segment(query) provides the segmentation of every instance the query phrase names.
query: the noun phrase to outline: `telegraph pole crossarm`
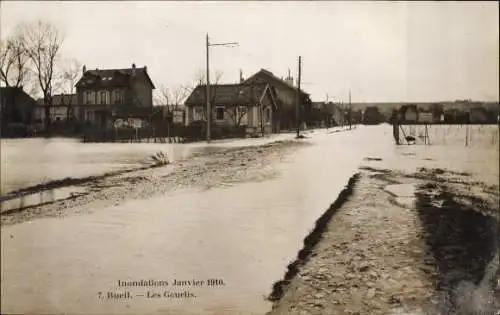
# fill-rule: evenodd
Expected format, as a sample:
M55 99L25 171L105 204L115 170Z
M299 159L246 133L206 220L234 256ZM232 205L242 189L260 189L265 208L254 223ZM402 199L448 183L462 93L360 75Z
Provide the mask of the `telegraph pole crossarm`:
M208 33L206 35L206 97L207 119L207 125L206 132L207 142L210 142L211 134L211 124L212 112L210 100L210 91L209 68L209 48L212 46L220 46L229 47L238 46L238 42L216 43L210 43Z

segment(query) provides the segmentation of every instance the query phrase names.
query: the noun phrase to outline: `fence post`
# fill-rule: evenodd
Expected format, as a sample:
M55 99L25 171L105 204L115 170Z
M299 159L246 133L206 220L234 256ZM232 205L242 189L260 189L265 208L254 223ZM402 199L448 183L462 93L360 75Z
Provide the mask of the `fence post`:
M468 128L469 130L468 125L466 125L466 130L465 128L466 133L466 137L465 141L466 139L465 146L468 146Z

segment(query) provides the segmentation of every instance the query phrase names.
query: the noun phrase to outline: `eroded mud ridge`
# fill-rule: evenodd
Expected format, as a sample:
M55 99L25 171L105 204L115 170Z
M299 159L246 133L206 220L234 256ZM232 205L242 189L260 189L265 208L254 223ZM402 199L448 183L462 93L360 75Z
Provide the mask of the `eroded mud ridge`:
M87 212L107 206L117 205L128 200L143 199L167 193L174 190L187 188L208 189L212 187L231 185L238 182L249 181L259 181L278 175L277 170L272 167L272 162L283 159L286 155L303 146L311 144L298 140L296 141L278 141L265 145L225 149L221 149L211 153L196 155L187 160L168 165L91 178L91 180L82 180L79 184L86 189L87 193L74 198L57 201L51 204L36 206L25 210L1 215L1 224L6 225L18 223L46 216L60 216L75 213Z
M287 285L281 287L283 292L275 292L277 299L270 314L475 314L494 314L500 310L500 272L498 267L499 227L498 186L492 187L473 180L469 174L452 172L440 169L421 169L412 175L386 169L379 169L363 166L359 181L354 185L352 194L326 225L325 229L307 261L292 272L296 276L285 281Z

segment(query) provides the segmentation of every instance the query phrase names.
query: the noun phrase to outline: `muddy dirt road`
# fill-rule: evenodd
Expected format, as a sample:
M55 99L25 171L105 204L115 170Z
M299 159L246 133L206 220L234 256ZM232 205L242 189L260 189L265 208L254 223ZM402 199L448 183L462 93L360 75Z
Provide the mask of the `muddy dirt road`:
M275 301L271 315L280 314L493 314L500 309L500 272L498 268L499 229L498 214L498 186L489 186L471 179L468 174L436 169L421 168L415 173L406 173L393 170L362 167L359 176L348 188L352 193L327 224L318 243L307 256L300 253L297 261L290 265L287 277L292 279L278 283L270 297Z

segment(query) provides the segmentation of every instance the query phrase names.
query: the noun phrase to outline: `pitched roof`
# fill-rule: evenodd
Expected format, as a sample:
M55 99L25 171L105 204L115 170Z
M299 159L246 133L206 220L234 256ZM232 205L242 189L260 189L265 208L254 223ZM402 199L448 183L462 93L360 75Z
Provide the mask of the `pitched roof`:
M258 103L263 96L266 89L267 84L263 83L264 84L228 84L210 85L210 97L213 103L222 105L245 104L253 104ZM190 96L186 99L185 103L187 106L191 106L201 104L205 104L206 100L206 85L198 85L193 91Z
M0 100L2 103L13 102L17 102L26 101L32 104L32 105L36 105L36 101L28 94L24 91L22 87L0 87Z
M97 85L100 87L106 87L125 86L129 84L131 79L136 75L144 75L151 85L154 90L155 87L147 71L147 67L146 66L142 68L109 69L102 69L88 70L84 72L81 78L76 85L94 86Z
M62 106L69 105L69 104L73 105L77 104L77 98L76 94L57 94L52 96L52 105L55 106ZM44 105L44 99L40 97L37 101L38 106L39 105Z
M286 81L276 76L270 71L266 69L262 68L259 71L245 80L244 83L248 82L255 77L260 74L263 74L270 78L275 82L284 86L291 88L295 90L298 88L290 84ZM309 95L309 93L304 92L301 88L300 92L306 95Z

